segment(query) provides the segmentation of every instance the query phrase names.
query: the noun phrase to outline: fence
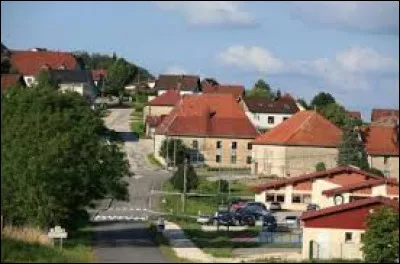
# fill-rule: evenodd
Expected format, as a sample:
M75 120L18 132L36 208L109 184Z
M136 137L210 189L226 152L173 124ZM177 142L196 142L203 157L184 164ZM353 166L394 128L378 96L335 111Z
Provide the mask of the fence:
M259 236L258 238L260 243L273 244L296 244L301 247L302 241L302 233L294 234L296 233L284 232L260 232Z

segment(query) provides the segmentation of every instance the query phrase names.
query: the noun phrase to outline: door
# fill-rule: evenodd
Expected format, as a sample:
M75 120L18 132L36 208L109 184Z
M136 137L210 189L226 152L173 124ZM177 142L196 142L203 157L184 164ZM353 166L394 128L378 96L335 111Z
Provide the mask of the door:
M329 253L330 245L330 237L328 232L321 231L318 233L317 240L317 258L324 259L328 259L330 256L330 251Z

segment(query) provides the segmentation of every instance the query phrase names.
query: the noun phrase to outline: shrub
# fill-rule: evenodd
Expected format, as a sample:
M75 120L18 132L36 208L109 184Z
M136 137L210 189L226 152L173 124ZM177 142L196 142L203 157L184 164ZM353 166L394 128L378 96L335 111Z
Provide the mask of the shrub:
M316 171L325 171L326 169L325 163L324 162L320 162L318 163L317 163L315 167L316 169Z
M175 189L180 191L183 192L184 188L184 166L179 164L178 169L170 180L170 181L174 188ZM187 183L186 184L186 191L188 192L193 189L196 189L199 181L196 173L193 167L192 166L188 166L186 174Z

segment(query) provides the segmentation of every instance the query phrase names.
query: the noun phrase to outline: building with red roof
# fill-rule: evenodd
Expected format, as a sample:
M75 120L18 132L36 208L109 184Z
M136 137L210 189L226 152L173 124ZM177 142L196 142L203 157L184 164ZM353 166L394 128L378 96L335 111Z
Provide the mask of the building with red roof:
M96 69L91 71L93 81L96 86L100 80L101 81L104 80L107 76L108 71L105 69Z
M398 122L399 118L399 110L397 109L372 109L371 116L371 122L373 123L382 121L382 119L393 118Z
M342 135L342 131L331 122L315 111L300 111L279 125L259 136L253 142L253 156L252 173L256 174L275 175L279 177L287 177L315 171L315 165L320 162L324 162L327 168L335 167L337 163L338 147L340 143Z
M363 235L367 228L366 223L368 215L383 207L389 207L398 213L399 209L399 205L398 201L385 197L378 196L376 197L368 198L334 206L319 210L305 213L300 217L303 224L303 241L302 254L304 259L314 258L315 259L363 259L361 248Z
M49 70L78 70L79 66L76 59L72 53L66 52L51 51L34 49L30 51L11 51L11 63L16 69L19 73L23 75L24 80L28 87L31 87L35 81L35 77L39 74L41 70L45 69Z
M361 112L357 111L348 111L346 112L347 116L348 117L354 119L358 119L362 120Z
M163 140L167 138L179 138L193 151L192 162L203 162L210 166L223 167L250 167L251 159L251 146L250 142L259 134L245 114L243 110L233 96L229 94L225 94L211 93L212 94L194 95L184 95L169 114L164 119L155 131L155 155L157 156ZM159 155L158 158L165 162Z
M238 101L245 95L245 87L242 85L236 85L226 84L222 85L220 84L216 85L206 84L202 86L202 91L204 94L215 93L229 94L233 95Z
M20 84L23 86L25 86L25 84L22 75L18 74L1 74L1 90L4 91L15 85Z

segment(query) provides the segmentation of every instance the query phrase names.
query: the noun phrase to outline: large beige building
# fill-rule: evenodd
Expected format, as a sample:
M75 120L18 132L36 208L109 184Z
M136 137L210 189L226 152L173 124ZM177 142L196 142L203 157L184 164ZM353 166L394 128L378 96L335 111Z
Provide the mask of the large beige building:
M213 94L195 95L184 95L181 101L177 104L169 115L165 117L160 125L156 128L154 139L154 151L155 157L165 164L165 160L158 154L165 139L179 138L184 142L187 147L191 149L190 155L192 163L203 163L209 166L216 167L250 167L251 159L251 141L259 134L233 96L228 94Z
M398 212L399 208L398 202L388 198L379 196L366 199L358 200L349 203L338 205L315 211L305 213L301 218L304 224L303 231L303 240L302 253L303 259L363 259L363 254L361 249L363 245L362 240L364 232L367 228L366 223L366 217L371 213L383 206L387 206L391 207Z
M331 168L336 167L337 163L338 150L337 148L340 142L342 133L340 129L315 111L301 111L269 131L259 136L254 140L252 156L253 160L252 167L252 174L274 175L280 177L288 177L315 171L316 163L323 162L327 168Z

